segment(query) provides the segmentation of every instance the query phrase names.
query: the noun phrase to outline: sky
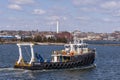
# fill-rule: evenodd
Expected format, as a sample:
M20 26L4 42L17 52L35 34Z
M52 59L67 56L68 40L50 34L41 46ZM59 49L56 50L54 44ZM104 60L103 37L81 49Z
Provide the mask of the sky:
M111 32L116 31L114 30L120 31L120 0L0 0L0 30L30 30L49 31L56 31L56 22L59 21L59 30L62 31L70 31L79 30L83 32L99 32L97 33L103 32L101 33Z

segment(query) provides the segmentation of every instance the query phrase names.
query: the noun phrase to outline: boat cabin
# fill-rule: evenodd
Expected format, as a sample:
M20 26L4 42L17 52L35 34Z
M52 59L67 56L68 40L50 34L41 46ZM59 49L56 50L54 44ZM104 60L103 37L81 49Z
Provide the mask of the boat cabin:
M52 62L65 62L70 61L72 56L75 56L83 54L88 53L89 49L88 48L88 44L84 43L83 42L82 40L80 43L74 42L76 43L72 43L66 44L64 45L65 49L61 51L54 51L54 53L52 55Z
M74 44L69 43L71 44L67 44L63 47L65 47L65 52L66 50L67 54L71 54L69 53L74 52L74 55L78 55L86 53L88 53L88 44L84 43Z

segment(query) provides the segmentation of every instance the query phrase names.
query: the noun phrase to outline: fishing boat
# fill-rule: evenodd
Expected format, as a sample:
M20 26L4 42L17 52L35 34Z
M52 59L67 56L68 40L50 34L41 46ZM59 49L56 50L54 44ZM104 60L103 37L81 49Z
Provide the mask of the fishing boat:
M35 54L33 48L34 44L31 43L27 44L17 44L17 45L19 49L19 58L17 62L15 63L14 68L18 68L32 70L43 70L58 69L66 69L79 68L84 66L88 66L94 64L96 50L94 49L92 49L88 48L88 44L84 43L82 40L78 40L75 38L74 37L74 41L73 43L65 44L64 47L66 49L58 51L53 51L52 55L51 56L51 60L47 60L43 59L41 55L36 53ZM23 45L29 45L31 50L31 58L29 62L25 62L23 59L22 53L21 46L25 46Z

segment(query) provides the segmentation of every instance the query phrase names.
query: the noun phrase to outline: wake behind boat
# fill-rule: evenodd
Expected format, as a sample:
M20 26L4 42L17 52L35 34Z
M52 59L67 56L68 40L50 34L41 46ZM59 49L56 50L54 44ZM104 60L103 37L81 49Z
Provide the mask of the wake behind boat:
M88 48L88 44L87 44L82 41L77 40L77 38L74 38L74 42L72 43L66 44L64 45L65 49L60 51L54 51L51 56L51 60L47 61L42 58L41 55L36 53L35 55L33 49L33 45L32 43L26 44L17 44L17 45L19 49L19 58L17 62L15 63L14 68L19 68L33 70L41 70L48 69L46 70L51 69L65 69L80 68L84 66L88 66L94 64L95 57L95 53L96 53L95 49L90 49ZM29 45L31 49L31 58L30 62L24 62L22 55L21 45L22 46L26 46L24 45Z

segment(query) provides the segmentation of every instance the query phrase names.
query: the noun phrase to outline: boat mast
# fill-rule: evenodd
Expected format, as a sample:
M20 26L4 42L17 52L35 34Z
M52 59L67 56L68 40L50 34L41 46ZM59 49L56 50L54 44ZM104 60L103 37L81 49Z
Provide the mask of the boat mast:
M73 36L74 44L76 44L78 43L77 37L77 34L76 33L72 34L75 36Z

